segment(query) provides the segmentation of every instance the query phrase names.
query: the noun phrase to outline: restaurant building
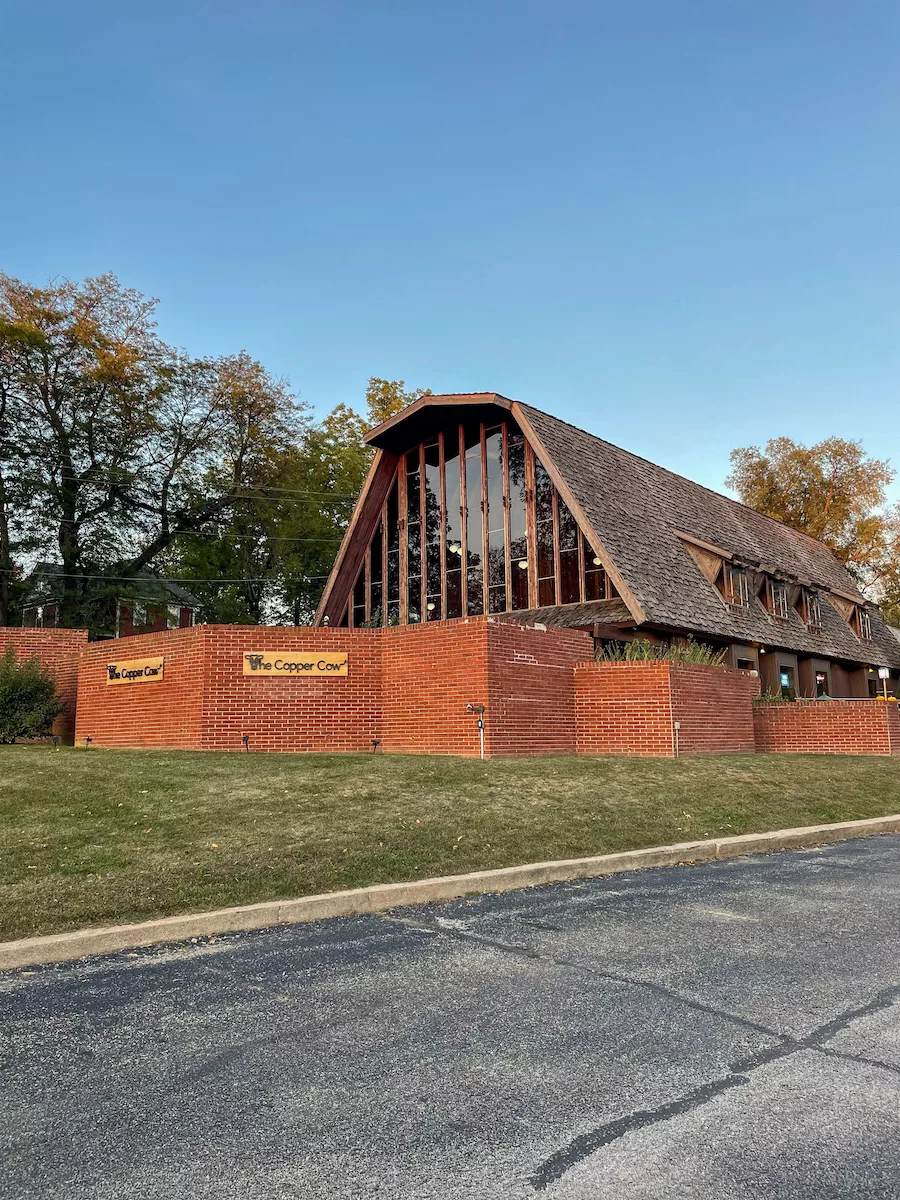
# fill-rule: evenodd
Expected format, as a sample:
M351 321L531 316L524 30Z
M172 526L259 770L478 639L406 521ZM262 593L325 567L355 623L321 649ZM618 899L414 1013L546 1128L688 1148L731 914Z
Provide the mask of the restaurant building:
M184 625L88 644L86 633L52 628L0 630L0 650L42 658L66 699L65 729L87 746L222 750L456 754L478 757L565 754L667 756L716 753L900 754L899 641L823 544L530 406L490 393L424 397L367 435L376 452L312 626ZM609 645L639 639L661 642L692 640L719 649L723 664L616 659Z
M900 666L900 647L880 615L823 543L531 406L490 393L425 396L366 435L376 454L319 607L316 624L353 628L433 623L488 614L514 621L585 630L597 641L690 638L724 649L732 667L759 672L763 691L803 697L868 697L879 690L878 668L889 667L893 691Z

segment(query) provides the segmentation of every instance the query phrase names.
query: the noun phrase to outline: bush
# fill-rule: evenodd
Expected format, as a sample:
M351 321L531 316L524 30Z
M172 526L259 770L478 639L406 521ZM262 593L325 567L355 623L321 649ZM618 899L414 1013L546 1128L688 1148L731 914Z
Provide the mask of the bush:
M670 643L658 643L639 638L629 642L608 642L595 657L600 661L667 661L705 665L722 665L727 653L726 649L716 649L706 644L698 643L691 638Z
M17 664L14 651L11 646L0 659L0 744L11 744L19 737L32 738L48 735L54 721L64 708L58 697L54 681L35 658Z

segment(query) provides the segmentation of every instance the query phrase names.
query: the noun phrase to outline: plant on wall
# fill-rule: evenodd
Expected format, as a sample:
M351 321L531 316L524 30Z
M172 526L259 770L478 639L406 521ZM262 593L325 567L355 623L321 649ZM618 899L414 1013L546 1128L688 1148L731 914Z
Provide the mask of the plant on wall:
M658 643L639 638L629 642L612 641L598 647L595 656L595 660L612 662L625 661L666 661L716 666L723 664L727 653L726 649L717 649L689 638L669 643Z
M11 646L0 659L0 744L11 744L18 738L32 738L44 736L49 733L55 719L64 709L58 697L53 679L47 674L36 659L18 662Z

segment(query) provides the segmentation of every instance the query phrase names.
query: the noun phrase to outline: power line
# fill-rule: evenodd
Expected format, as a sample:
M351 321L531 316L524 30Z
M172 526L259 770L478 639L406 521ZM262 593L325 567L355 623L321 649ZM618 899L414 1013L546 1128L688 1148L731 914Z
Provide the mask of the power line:
M185 584L204 583L270 583L279 581L269 578L249 578L245 577L235 578L168 578L148 575L127 577L126 576L75 574L59 572L47 572L33 571L26 579L38 578L55 580L70 579L93 580L104 580L110 582L161 583ZM309 582L329 579L329 575L303 575L300 580ZM16 573L14 569L0 568L0 573L12 575Z

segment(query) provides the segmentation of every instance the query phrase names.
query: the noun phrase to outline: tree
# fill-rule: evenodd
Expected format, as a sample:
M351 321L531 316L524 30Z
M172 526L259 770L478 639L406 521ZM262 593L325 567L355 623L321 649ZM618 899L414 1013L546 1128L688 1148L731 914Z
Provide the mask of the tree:
M875 598L885 597L896 585L900 568L900 507L886 505L886 489L895 475L888 462L868 456L859 442L833 437L808 447L781 436L767 442L764 451L758 447L737 448L730 455L732 470L726 482L748 506L824 542L855 579L861 590Z
M0 275L0 437L15 443L18 496L10 498L6 471L0 493L0 556L4 555L3 528L27 527L33 550L56 553L63 565L62 624L98 624L97 605L109 610L109 594L102 595L90 576L130 577L153 563L182 534L198 531L241 501L254 498L272 457L295 443L309 425L306 405L298 404L283 381L274 379L246 353L198 360L165 345L155 333L155 302L107 275L78 284L65 281L40 288Z
M379 424L423 396L432 394L430 389L417 388L405 391L405 382L401 380L390 381L372 376L367 383L366 397L369 421L373 425Z
M0 660L0 744L10 744L20 737L33 738L48 735L56 718L64 709L58 697L53 679L46 673L35 658L18 663L13 648L9 647Z

